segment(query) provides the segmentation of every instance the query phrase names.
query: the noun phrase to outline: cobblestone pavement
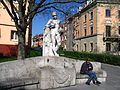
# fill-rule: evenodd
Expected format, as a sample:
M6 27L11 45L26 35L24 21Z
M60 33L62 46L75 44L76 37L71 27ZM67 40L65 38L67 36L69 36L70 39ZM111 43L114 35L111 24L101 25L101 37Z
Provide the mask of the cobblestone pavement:
M120 90L120 67L106 64L102 64L102 69L106 71L108 75L107 77L107 81L104 83L103 83L99 86L98 86L91 84L90 86L83 84L85 85L79 85L67 87L54 89L48 89L51 90Z

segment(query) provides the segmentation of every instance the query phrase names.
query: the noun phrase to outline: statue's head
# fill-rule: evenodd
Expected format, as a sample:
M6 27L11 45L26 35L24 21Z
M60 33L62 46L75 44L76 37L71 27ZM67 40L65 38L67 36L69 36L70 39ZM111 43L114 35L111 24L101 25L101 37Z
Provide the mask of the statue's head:
M56 12L52 12L52 15L53 19L57 19L57 13Z

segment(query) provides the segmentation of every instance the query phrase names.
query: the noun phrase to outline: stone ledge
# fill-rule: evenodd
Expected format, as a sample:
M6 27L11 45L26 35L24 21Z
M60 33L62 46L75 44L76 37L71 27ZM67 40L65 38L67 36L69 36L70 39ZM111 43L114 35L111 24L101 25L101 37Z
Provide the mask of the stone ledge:
M76 79L76 85L81 84L85 84L85 82L89 79L85 78L83 79ZM98 81L102 82L106 82L106 78L105 77L99 78L101 77L98 77Z
M77 78L79 77L78 75L76 80L76 73L79 73L81 66L82 65L84 61L77 60L63 57L36 57L34 58L28 58L25 60L18 60L9 62L1 63L0 62L0 90L3 88L12 88L12 90L18 90L15 88L24 88L23 90L30 87L30 88L34 88L45 89L61 87L69 86L77 84L83 83L83 81L87 80L87 76L86 78ZM98 73L100 69L101 71L101 63L97 62L90 62L92 63L94 68L93 69L94 71L98 71ZM106 77L101 77L103 76L107 76L106 72L102 71L104 72L97 78L101 80L106 81ZM35 89L31 89L33 90ZM29 79L31 80L28 80ZM3 90L5 89L2 89Z
M0 90L9 89L13 88L26 86L31 85L36 85L40 84L39 80L35 79L31 78L33 79L28 78L30 79L26 78L28 79L20 79L10 80L9 78L9 81L1 81L0 84ZM37 87L36 86L36 88L37 88Z
M88 79L88 75L84 75L84 74L77 73L76 76L76 84L81 84L85 83ZM106 80L107 75L106 71L102 70L99 70L96 74L99 81L101 82L105 82Z
M105 71L103 70L99 70L101 71L96 72L97 77L98 77L102 78L103 76L103 78L106 77L107 77L107 75ZM79 79L88 78L88 75L80 74L81 73L76 73L76 79Z

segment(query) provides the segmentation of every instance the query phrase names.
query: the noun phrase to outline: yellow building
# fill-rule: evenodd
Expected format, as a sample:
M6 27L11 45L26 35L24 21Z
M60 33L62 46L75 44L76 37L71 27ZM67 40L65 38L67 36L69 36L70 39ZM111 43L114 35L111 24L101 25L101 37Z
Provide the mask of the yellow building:
M7 12L5 8L1 5L0 6L0 56L16 56L17 55L17 51L18 39L17 31L15 25L13 21ZM28 31L27 29L26 38L26 43L28 43Z
M106 39L116 36L119 38L120 36L120 1L118 0L108 0L110 1L104 0L91 0L86 3L83 8L79 10L79 12L72 17L73 30L74 36L73 46L74 50L78 51L95 52L100 52L98 53L105 52L114 52L116 47L117 47L118 51L120 51L120 43L117 43L115 47L115 43L112 42Z

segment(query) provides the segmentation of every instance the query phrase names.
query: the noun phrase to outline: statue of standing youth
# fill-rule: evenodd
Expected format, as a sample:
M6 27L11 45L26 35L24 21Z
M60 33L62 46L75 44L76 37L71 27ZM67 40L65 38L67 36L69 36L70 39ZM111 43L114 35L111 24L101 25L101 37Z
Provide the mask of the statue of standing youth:
M60 21L57 17L57 16L56 12L53 12L52 15L53 18L49 20L47 24L46 23L43 37L43 56L59 56L59 54L57 52L58 49L61 44L60 32L59 34L60 30Z

